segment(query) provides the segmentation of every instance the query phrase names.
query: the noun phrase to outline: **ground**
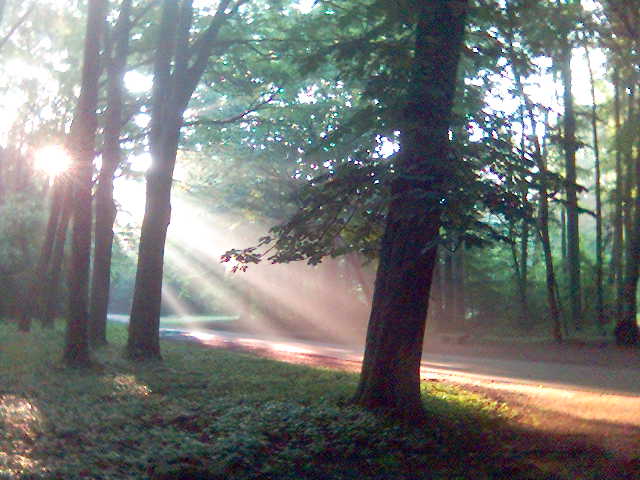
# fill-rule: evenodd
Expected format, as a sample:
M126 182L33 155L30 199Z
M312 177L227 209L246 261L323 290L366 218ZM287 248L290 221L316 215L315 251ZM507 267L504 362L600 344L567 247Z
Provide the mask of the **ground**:
M88 370L65 369L60 360L65 335L61 324L55 331L36 328L29 335L17 331L14 325L0 323L0 478L25 480L84 479L119 480L188 478L250 480L318 479L441 480L637 480L640 476L637 454L624 457L619 449L602 447L577 434L549 433L522 419L527 412L437 377L447 374L443 364L451 363L450 376L473 376L462 371L477 362L479 368L488 369L491 359L457 355L429 359L423 385L423 400L429 419L426 425L407 426L348 404L357 383L357 353L328 345L258 339L226 333L190 334L164 330L162 344L163 362L131 362L123 356L127 328L121 324L109 325L109 345L94 352L95 366ZM258 355L270 356L307 365L277 362Z
M549 434L562 438L562 445L579 445L583 448L601 448L631 465L637 463L640 450L640 351L601 345L574 344L558 345L547 343L508 345L495 343L457 345L436 341L426 344L422 374L425 380L454 383L508 405L516 412L515 419L522 428L537 434ZM207 346L249 352L281 361L358 372L360 368L361 351L318 343L279 339L269 340L227 332L197 332L183 333L178 330L168 330L163 333L169 338L194 341Z

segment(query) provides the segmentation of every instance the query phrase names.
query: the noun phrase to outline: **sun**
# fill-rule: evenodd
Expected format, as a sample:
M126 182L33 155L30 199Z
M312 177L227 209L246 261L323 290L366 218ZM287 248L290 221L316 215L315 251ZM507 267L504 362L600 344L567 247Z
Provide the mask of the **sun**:
M44 173L51 178L55 178L69 169L71 165L71 159L68 152L64 147L57 145L50 145L38 149L35 154L35 161L34 165L36 169Z

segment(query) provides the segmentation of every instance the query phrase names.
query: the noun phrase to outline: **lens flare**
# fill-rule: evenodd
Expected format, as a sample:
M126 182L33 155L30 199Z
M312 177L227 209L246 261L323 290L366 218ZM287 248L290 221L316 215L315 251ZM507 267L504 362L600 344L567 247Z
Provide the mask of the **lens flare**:
M71 165L71 159L68 152L64 147L57 145L51 145L40 148L35 154L35 161L34 165L36 169L44 173L51 178L55 178L69 169Z

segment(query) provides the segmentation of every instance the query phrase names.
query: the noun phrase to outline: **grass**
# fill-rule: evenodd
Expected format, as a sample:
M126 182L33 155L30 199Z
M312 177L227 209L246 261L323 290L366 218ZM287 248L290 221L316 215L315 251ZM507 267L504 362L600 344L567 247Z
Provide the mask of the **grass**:
M160 318L160 328L177 328L227 330L236 330L238 326L238 316L230 315L169 315ZM111 315L111 318L121 322L128 318L128 315L117 314L119 315Z
M424 384L424 402L432 420L426 428L408 428L348 404L347 400L355 388L357 377L353 374L280 363L253 356L174 342L163 342L164 361L136 364L124 360L121 355L127 328L117 324L108 326L111 345L96 352L97 366L89 371L64 369L59 362L64 334L60 329L53 332L36 329L28 335L18 333L13 326L0 322L0 478L47 479L270 479L551 479L560 477L543 473L522 454L505 445L514 435L507 425L509 413L504 406L457 388L431 382Z

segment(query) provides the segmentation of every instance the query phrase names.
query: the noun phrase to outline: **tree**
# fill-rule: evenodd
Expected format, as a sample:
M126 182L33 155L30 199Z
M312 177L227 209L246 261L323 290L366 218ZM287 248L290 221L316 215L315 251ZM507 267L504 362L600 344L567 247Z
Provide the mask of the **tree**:
M116 208L113 196L113 178L122 156L120 144L120 137L123 121L123 85L129 47L129 38L131 27L131 0L122 0L118 20L109 42L109 48L105 50L107 78L107 111L104 132L104 147L102 153L102 162L95 194L95 223L93 267L91 281L91 290L89 334L91 343L95 345L106 344L106 325L110 286L110 272L113 241L113 227L116 215Z
M637 323L637 289L640 272L640 194L640 155L634 153L634 144L639 140L636 133L637 125L637 102L635 94L638 88L637 68L640 63L638 55L640 44L638 40L640 32L637 25L640 20L640 13L635 2L625 1L616 2L609 0L604 3L606 14L615 36L610 45L614 59L614 75L616 83L615 111L616 135L616 172L618 176L616 183L616 246L618 255L622 257L623 236L625 257L624 267L618 259L612 260L618 281L617 304L618 320L614 332L617 344L625 346L637 345L640 340L640 334ZM627 120L621 132L621 96L624 91L628 92ZM630 71L620 71L620 65L630 64ZM624 79L627 88L621 88L620 79ZM621 215L623 222L619 224Z
M130 317L127 353L130 358L160 358L159 331L164 249L171 213L171 186L185 110L206 68L221 29L245 1L221 0L207 27L195 41L191 41L190 34L193 24L194 9L192 0L164 0L158 35L158 41L154 62L154 78L151 113L151 130L149 139L152 162L146 176L146 200L145 213L142 226L134 294Z
M574 326L577 330L581 330L583 325L582 315L580 259L579 212L577 195L578 189L576 167L576 153L577 149L576 132L576 122L572 89L572 72L571 68L572 44L570 37L571 29L571 20L567 6L558 0L558 5L562 7L559 13L560 22L559 27L559 37L560 41L558 59L563 88L563 135L562 142L565 155L565 162L567 233L567 260L569 279L569 298L571 319Z
M72 200L73 224L70 281L69 313L64 354L64 360L69 366L87 366L90 362L88 335L88 301L90 256L92 221L92 163L95 156L95 148L97 125L98 82L100 75L100 47L108 0L89 0L88 6L87 27L85 37L81 90L70 134L70 151L74 160L74 172Z
M528 118L533 140L533 155L538 172L537 179L539 196L537 230L542 246L545 265L547 302L552 324L553 337L558 342L562 342L562 334L556 277L553 259L549 226L549 173L545 156L540 140L537 134L538 124L533 103L525 91L522 78L521 66L523 62L518 59L514 41L516 22L515 11L506 4L507 24L506 34L507 40L507 52L513 72L516 93L524 105L524 111L521 117L523 133L525 129L524 120L524 112Z
M602 195L600 145L598 131L598 107L596 99L594 74L591 61L588 43L585 38L584 45L589 74L590 84L590 90L592 102L591 109L591 120L594 160L594 182L596 210L595 209L596 221L596 237L595 241L596 247L596 311L597 323L602 330L605 322L604 307L603 264L603 260L604 250L603 246L602 209Z
M401 149L398 159L399 174L392 187L392 197L382 241L361 377L353 402L369 408L381 408L406 419L414 419L423 413L420 392L420 362L431 281L436 258L442 203L446 197L448 176L452 169L448 135L456 81L456 73L462 45L468 1L434 0L422 2L418 8L412 83L405 113L406 129L402 132Z

